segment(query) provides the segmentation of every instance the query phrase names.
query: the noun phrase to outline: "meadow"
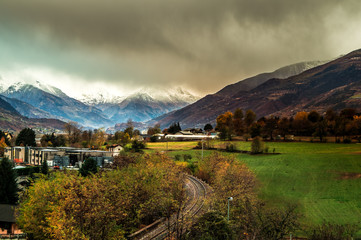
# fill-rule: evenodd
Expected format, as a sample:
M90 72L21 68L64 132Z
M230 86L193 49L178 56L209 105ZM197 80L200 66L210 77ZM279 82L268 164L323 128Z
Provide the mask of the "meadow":
M361 216L361 144L312 143L308 142L269 142L265 143L269 148L269 153L274 151L281 154L253 155L238 153L225 153L233 156L247 165L255 174L258 180L259 197L272 205L284 205L288 203L297 203L303 216L301 222L305 225L313 225L328 222L339 224L360 224ZM163 143L148 143L148 152L168 150L168 154L173 157L179 155L190 154L193 158L187 161L197 161L201 156L202 150L193 149L198 142L173 142ZM251 142L233 141L239 150L251 150ZM213 145L218 148L224 146L225 142L216 141ZM204 150L204 156L210 155L213 150Z

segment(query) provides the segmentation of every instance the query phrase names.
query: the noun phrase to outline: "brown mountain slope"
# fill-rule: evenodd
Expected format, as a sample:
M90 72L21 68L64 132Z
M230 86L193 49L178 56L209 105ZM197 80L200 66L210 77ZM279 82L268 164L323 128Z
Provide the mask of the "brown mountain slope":
M224 96L231 96L241 91L249 91L258 86L262 84L268 80L272 78L281 78L281 79L296 75L302 72L317 66L327 63L329 61L311 61L307 62L302 62L283 67L269 73L263 73L243 80L233 84L228 85L215 94L220 94Z
M233 111L237 108L248 109L252 109L260 117L272 114L283 115L289 116L298 111L304 111L317 110L322 113L331 107L337 110L347 107L352 107L361 112L361 50L357 50L335 60L286 79L271 79L249 91L241 91L231 96L227 95L223 96L219 94L209 95L196 102L184 108L156 119L163 127L169 126L173 122L179 122L184 126L202 126L209 122L214 123L217 116L226 111Z
M5 130L19 131L20 130L27 127L32 128L38 128L59 129L63 129L65 122L55 119L33 119L27 118L21 115L12 107L8 103L1 99L0 100L0 129Z

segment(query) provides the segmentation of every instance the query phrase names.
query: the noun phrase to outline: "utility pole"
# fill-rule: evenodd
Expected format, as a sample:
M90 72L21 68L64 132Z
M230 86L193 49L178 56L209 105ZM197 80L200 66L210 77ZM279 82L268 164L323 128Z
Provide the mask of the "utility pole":
M229 222L229 218L230 206L230 201L233 201L233 197L228 197L228 203L227 218L227 222Z
M204 149L203 144L204 142L202 138L201 142L202 146L202 154L201 157L203 161L203 151Z

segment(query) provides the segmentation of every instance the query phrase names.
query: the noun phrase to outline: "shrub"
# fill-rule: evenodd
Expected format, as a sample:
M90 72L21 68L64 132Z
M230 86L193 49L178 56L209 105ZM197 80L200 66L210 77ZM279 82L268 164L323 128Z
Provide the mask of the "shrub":
M16 172L18 176L29 176L34 173L39 173L40 171L40 166L36 166L34 167L28 167L24 168L16 169Z
M347 138L346 137L343 141L343 143L349 144L350 142L351 144L351 139Z
M97 163L95 159L91 158L86 158L82 166L79 170L79 173L84 177L85 177L92 173L94 174L97 173L98 169L97 168Z
M136 163L138 159L138 155L136 154L129 153L122 151L119 155L114 157L113 164L110 166L114 169L121 169L126 167L130 165L130 164L134 164Z
M264 152L267 153L269 152L269 147L267 146L264 147Z
M244 134L243 137L246 142L247 140L248 142L249 138L251 138L251 135L249 134Z
M180 161L181 157L182 156L178 154L174 156L174 157L176 161Z
M323 223L322 225L317 226L308 233L308 238L312 240L344 240L349 239L354 236L358 229L359 228L355 225L348 224L344 225L340 225L327 223Z
M233 239L232 234L231 228L226 219L218 212L214 211L212 212L208 212L202 215L197 222L191 229L188 235L188 239L220 239L229 240Z
M251 153L254 154L259 154L264 152L264 144L261 138L259 137L255 137L252 142L251 149Z
M150 139L151 142L156 142L157 140L157 136L151 136Z
M144 142L135 140L132 142L132 150L135 152L141 152L143 148L144 149L146 147Z
M192 156L189 154L184 154L183 157L184 161L187 161L192 159Z
M193 162L188 162L188 167L193 174L195 173L197 169L197 165Z
M228 152L235 152L237 150L235 145L231 143L230 143L226 145L225 150Z

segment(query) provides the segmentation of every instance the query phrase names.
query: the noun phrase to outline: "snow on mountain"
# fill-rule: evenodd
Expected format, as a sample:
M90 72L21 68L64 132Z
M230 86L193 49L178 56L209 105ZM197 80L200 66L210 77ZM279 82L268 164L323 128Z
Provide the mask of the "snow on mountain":
M180 108L185 106L199 99L190 93L179 88L172 90L152 90L148 88L146 89L141 89L125 98L121 102L115 103L104 103L96 105L107 116L113 121L118 123L125 122L130 118L134 121L143 122Z
M185 90L180 87L173 89L153 89L145 88L141 89L129 96L128 97L128 98L133 96L133 97L137 95L146 95L157 101L160 101L166 103L180 104L182 105L192 103L199 99L199 97L192 94L188 91Z
M37 80L33 85L34 86L44 91L45 92L49 93L62 98L67 98L70 96L68 96L61 90L60 89L45 83L43 83Z
M8 99L5 99L23 115L32 118L41 118L54 117L66 121L76 121L85 126L95 127L104 126L108 126L109 124L125 122L130 118L135 121L143 122L180 108L196 101L200 98L180 87L172 89L158 89L144 88L124 96L112 89L95 89L82 95L77 100L70 97L58 88L37 80L27 81L17 81L12 84L0 78L0 91Z
M60 90L54 87L42 84L38 82L37 84L33 85L21 82L17 82L9 87L7 90L2 93L4 96L22 101L50 114L61 120L67 121L71 120L79 123L84 126L97 127L109 126L113 124L102 112L102 111L94 107L85 104L68 96ZM17 109L25 115L31 117L36 113L33 112L29 112L29 109L20 109L27 106L26 105L13 102L14 106L16 105Z
M99 90L99 91L92 93L85 93L80 96L82 97L76 98L80 101L88 105L95 106L109 103L114 104L119 103L125 99L125 97L123 96L117 96L110 93L105 90Z
M130 94L126 96L117 95L109 92L105 90L100 90L96 92L92 93L87 93L78 98L78 100L86 104L93 106L103 106L107 104L119 104L123 101L127 99L138 99L143 98L144 101L160 101L168 103L180 103L182 106L185 103L192 103L199 99L199 97L194 95L187 91L179 87L178 88L169 90L165 89L157 89L143 88Z

